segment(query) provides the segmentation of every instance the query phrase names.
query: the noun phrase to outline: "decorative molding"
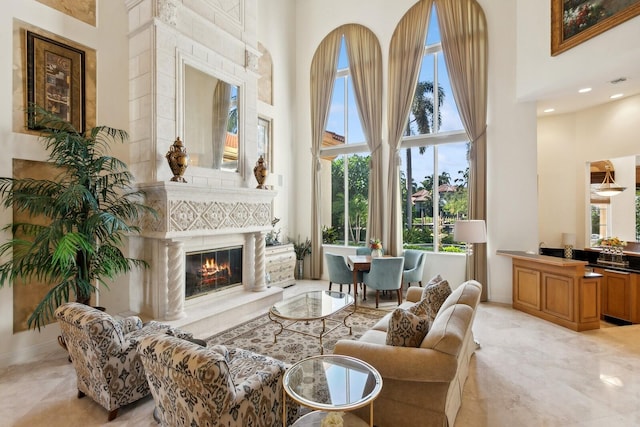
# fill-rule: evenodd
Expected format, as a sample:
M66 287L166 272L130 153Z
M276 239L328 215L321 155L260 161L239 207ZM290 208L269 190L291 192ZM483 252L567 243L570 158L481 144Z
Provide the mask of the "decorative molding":
M224 230L242 229L250 227L270 226L270 203L234 202L227 203L221 202L201 202L182 200L171 200L169 204L170 220L168 232L180 232L202 230Z
M177 25L177 16L178 6L175 0L157 0L157 16L160 20L168 25L176 27Z
M258 75L259 71L259 61L261 54L257 51L247 48L245 51L245 68L249 71Z

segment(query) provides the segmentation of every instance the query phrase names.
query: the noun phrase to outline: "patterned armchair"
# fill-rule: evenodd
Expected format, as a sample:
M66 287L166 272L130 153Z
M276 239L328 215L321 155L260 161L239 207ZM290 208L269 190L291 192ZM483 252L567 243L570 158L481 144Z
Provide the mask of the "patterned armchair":
M57 308L55 314L61 329L62 336L77 375L78 398L88 396L109 411L108 420L112 421L116 417L119 408L148 395L149 388L137 349L138 341L146 335L161 334L174 334L186 338L192 338L191 334L176 330L167 325L153 321L144 326L138 317L134 316L119 320L104 312L83 304L73 302L64 304Z
M282 378L285 371L285 364L278 360L241 349L228 349L223 346L204 347L165 335L147 336L141 341L139 349L144 367L158 411L158 418L162 426L178 427L182 426L271 427L282 427ZM293 422L297 416L299 406L287 400L287 425Z

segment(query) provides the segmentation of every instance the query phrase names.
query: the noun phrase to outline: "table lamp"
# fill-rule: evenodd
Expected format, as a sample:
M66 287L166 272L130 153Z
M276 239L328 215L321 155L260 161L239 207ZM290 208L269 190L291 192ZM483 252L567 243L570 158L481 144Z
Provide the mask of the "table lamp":
M573 233L562 233L562 243L564 247L564 257L569 259L573 258L573 247L575 246L576 242L576 235Z
M454 240L458 242L464 242L466 246L466 264L465 275L467 281L474 278L469 276L470 271L469 262L473 253L473 243L482 243L486 242L486 226L484 220L457 220L454 225Z

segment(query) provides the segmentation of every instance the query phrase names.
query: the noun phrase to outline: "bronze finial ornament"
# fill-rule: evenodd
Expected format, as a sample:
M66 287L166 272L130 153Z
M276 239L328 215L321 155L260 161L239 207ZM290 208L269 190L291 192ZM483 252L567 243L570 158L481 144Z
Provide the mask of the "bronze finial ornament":
M171 170L174 176L171 179L171 181L178 182L188 182L182 177L188 166L189 157L182 141L177 137L173 145L170 146L169 150L165 156L169 164Z

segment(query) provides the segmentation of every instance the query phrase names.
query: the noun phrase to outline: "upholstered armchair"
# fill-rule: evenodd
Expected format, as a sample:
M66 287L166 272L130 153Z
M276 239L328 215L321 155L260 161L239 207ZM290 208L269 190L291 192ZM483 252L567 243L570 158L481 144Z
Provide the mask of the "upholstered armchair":
M404 265L403 282L409 287L411 283L418 283L421 288L422 286L422 281L426 257L425 252L417 250L411 250L409 249L404 251L404 258L405 260Z
M378 308L379 302L379 291L397 291L398 305L402 303L402 281L404 261L404 257L380 257L371 259L371 267L369 271L363 273L363 283L365 287L365 292L367 288L376 289L376 308Z
M137 349L138 340L148 334L175 334L187 338L193 335L172 328L167 325L153 321L144 326L140 318L134 316L119 320L104 312L83 304L72 302L64 304L57 308L55 315L60 326L63 340L77 374L78 398L88 396L109 411L108 420L116 418L119 408L148 395L149 388Z
M358 282L354 284L354 274L347 264L343 256L341 255L327 253L325 254L326 264L328 269L329 281L329 290L331 290L333 284L338 284L340 288L340 292L342 292L343 285L348 285L348 293L350 293L352 284L355 286L362 281L362 272L358 272L357 275Z
M157 414L161 425L169 427L214 426L237 427L251 426L256 427L282 427L282 380L285 370L285 364L278 360L241 349L228 349L223 346L204 347L166 335L146 336L141 342L139 348L147 378L158 410ZM287 426L297 418L298 405L287 401Z

